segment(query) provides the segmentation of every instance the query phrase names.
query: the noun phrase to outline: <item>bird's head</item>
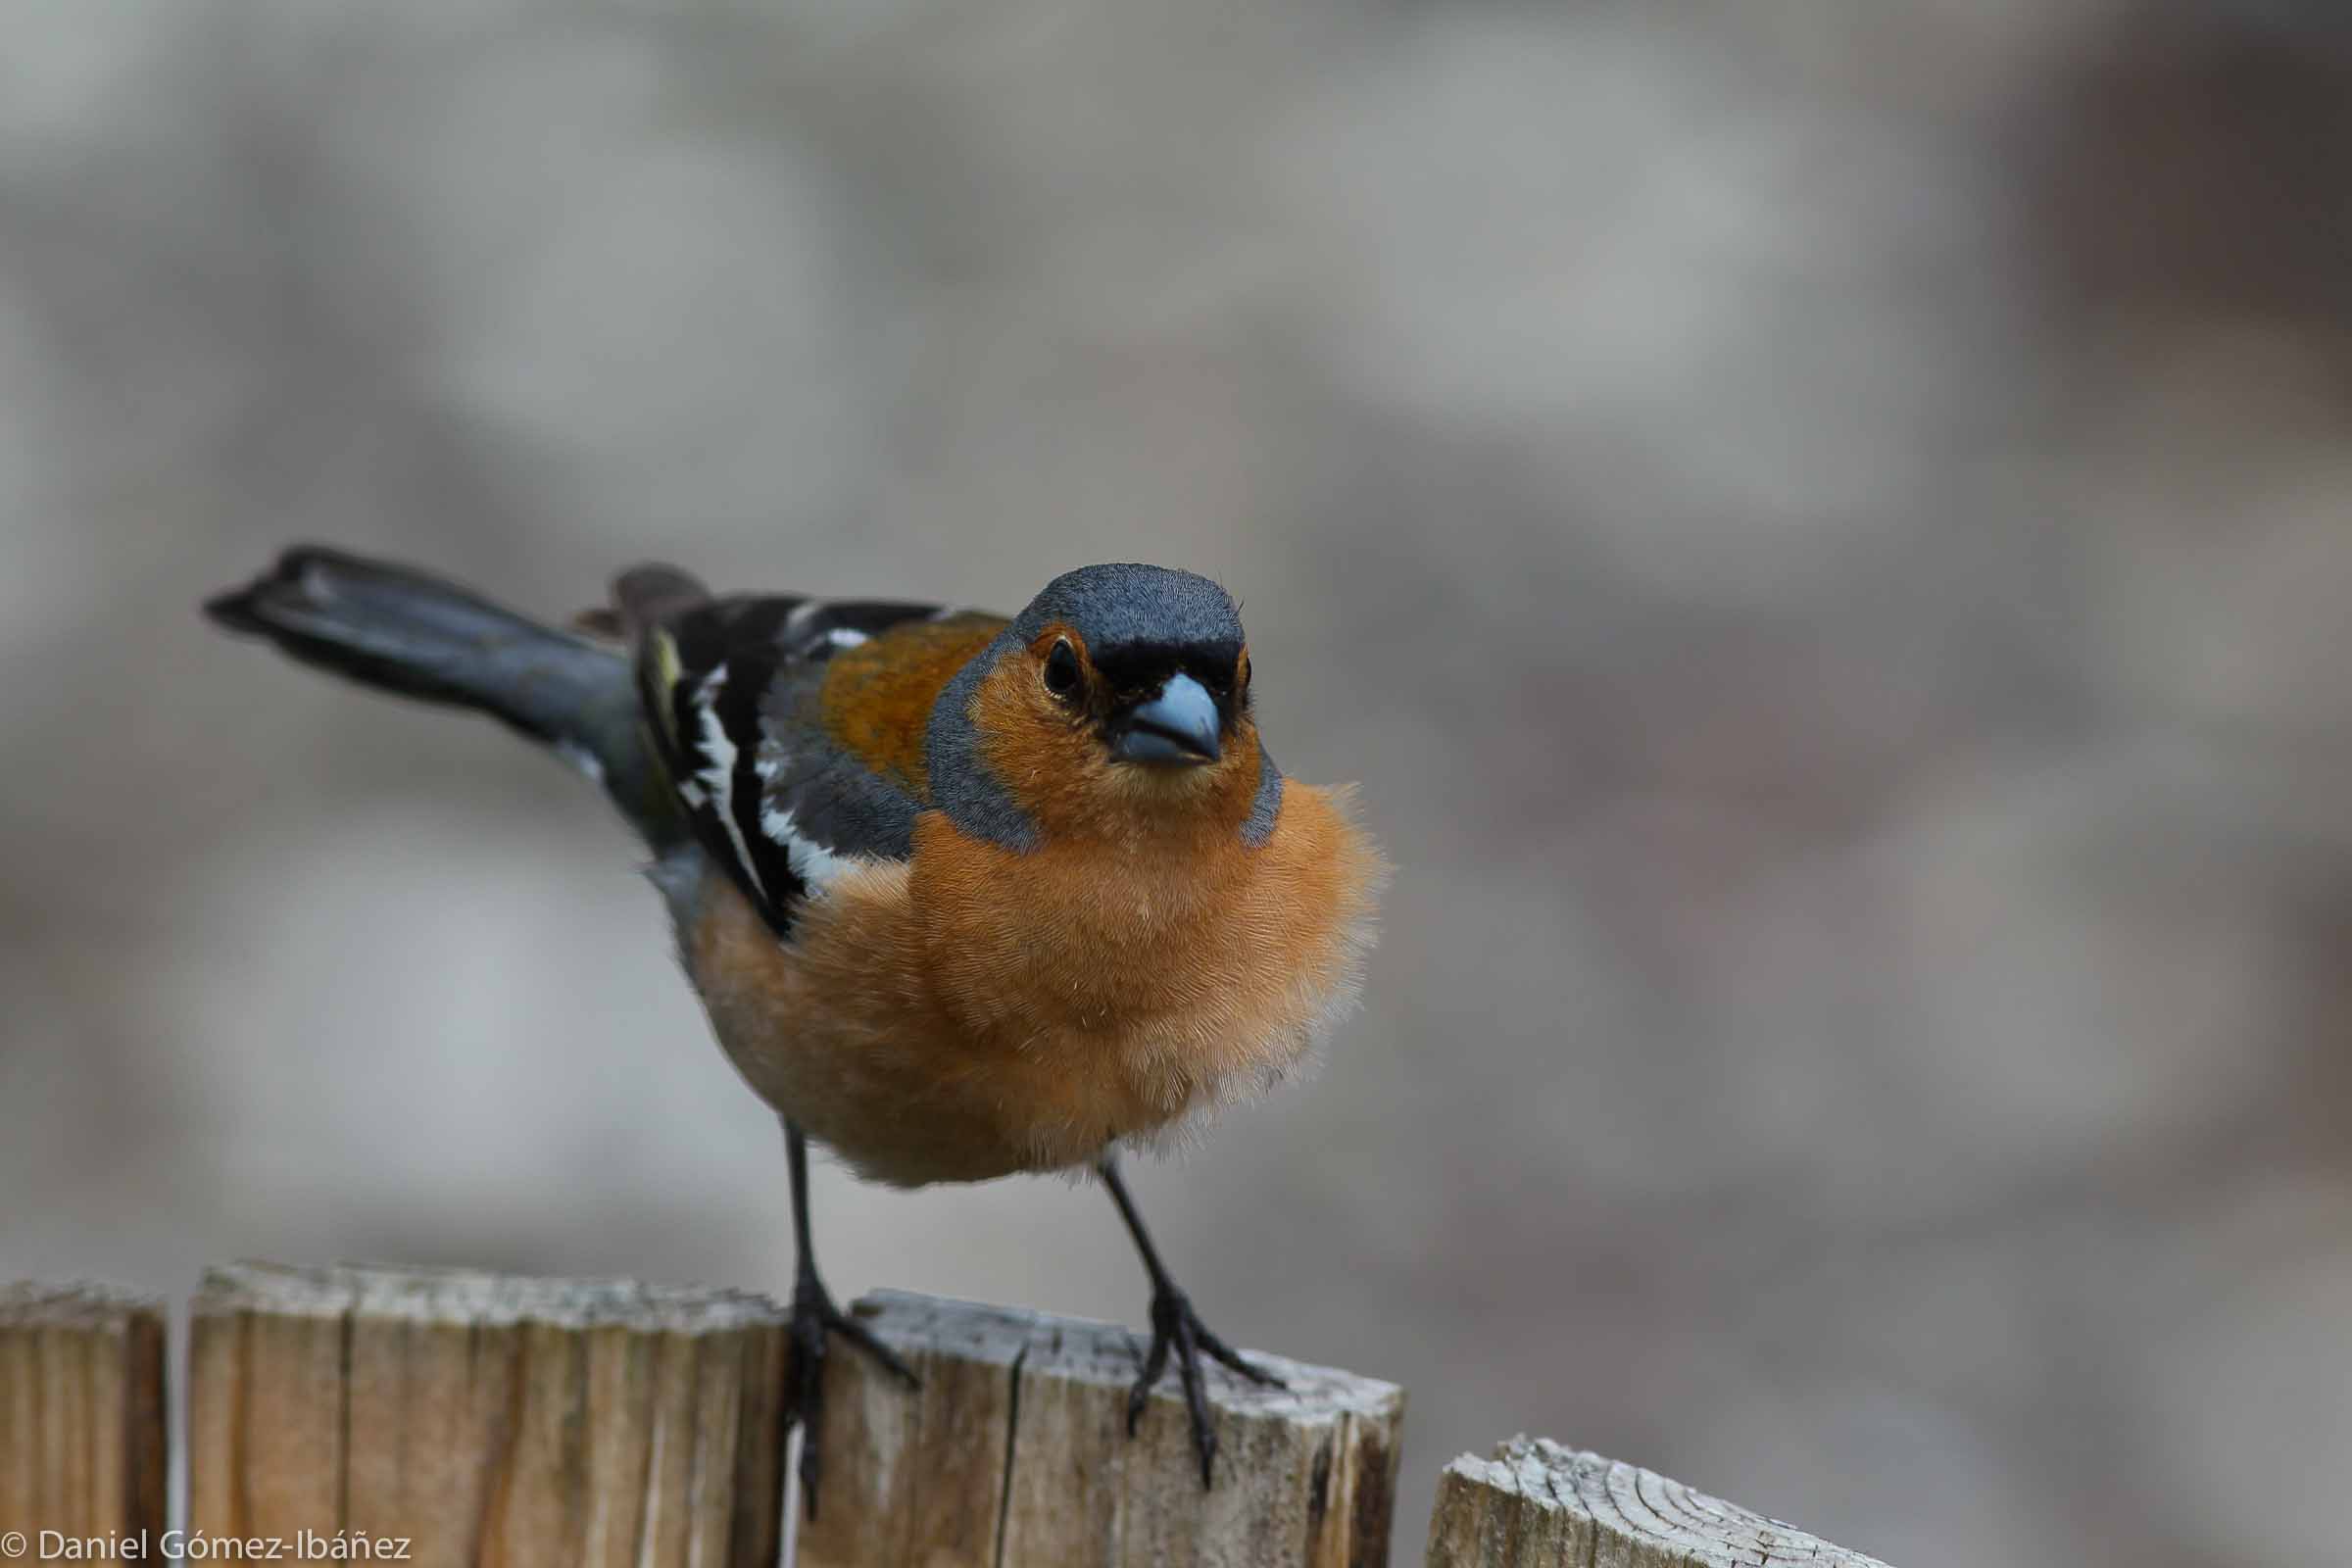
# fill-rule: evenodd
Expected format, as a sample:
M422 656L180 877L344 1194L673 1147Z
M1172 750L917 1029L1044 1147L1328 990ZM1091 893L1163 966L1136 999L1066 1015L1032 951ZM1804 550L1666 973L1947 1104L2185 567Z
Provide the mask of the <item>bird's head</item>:
M945 693L931 722L931 789L961 826L1012 847L1026 847L1044 836L1091 833L1117 835L1224 828L1261 843L1280 801L1280 775L1262 750L1251 711L1250 652L1237 608L1221 587L1193 573L1141 564L1104 564L1078 569L1054 579Z

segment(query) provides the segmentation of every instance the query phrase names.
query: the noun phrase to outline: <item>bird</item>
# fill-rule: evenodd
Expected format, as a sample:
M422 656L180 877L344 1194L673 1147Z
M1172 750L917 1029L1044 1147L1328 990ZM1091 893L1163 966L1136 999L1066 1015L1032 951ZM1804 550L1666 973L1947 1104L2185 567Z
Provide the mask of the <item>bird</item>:
M1106 1189L1149 1277L1151 1335L1124 1411L1131 1438L1150 1394L1175 1363L1203 1488L1212 1486L1217 1447L1202 1358L1257 1385L1280 1382L1208 1329L1161 1257L1122 1173L1121 1155L1184 1146L1212 1114L1302 1073L1357 996L1388 861L1359 820L1351 787L1311 787L1277 768L1255 723L1250 650L1231 595L1203 576L1152 564L1100 564L1057 574L1012 617L950 605L711 590L677 566L642 564L616 577L607 604L556 623L535 619L429 572L316 545L294 545L251 582L206 602L212 621L369 688L488 715L553 752L601 788L640 840L686 975L728 1060L783 1124L796 1249L786 1423L803 1427L800 1491L815 1517L827 1341L838 1337L911 1386L912 1370L830 1295L813 1255L808 1148L820 1144L860 1177L901 1188L1072 1172Z

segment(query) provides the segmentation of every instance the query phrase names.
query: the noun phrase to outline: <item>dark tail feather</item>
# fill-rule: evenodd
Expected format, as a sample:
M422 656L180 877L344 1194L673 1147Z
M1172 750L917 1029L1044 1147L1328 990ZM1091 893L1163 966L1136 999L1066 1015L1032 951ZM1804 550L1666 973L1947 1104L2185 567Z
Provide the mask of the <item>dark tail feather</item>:
M314 547L296 547L250 586L207 603L207 614L229 629L268 637L292 657L385 690L487 712L541 742L576 740L577 719L627 680L626 659L616 651L541 625L424 573Z
M533 739L552 745L601 777L617 802L646 828L653 795L638 726L630 657L623 649L543 625L426 573L317 547L295 547L252 584L208 601L206 614L228 629L267 638L292 657L378 689L487 713Z

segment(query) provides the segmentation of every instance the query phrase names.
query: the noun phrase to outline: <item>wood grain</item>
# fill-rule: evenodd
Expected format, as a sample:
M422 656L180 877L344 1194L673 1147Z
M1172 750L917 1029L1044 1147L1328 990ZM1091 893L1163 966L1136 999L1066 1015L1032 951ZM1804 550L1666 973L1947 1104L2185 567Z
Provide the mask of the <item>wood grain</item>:
M1404 1394L1392 1384L1250 1351L1290 1384L1287 1391L1259 1389L1216 1368L1207 1380L1220 1443L1213 1490L1202 1490L1173 1374L1152 1397L1134 1440L1124 1433L1124 1406L1143 1346L1118 1326L886 1292L863 1298L854 1309L923 1377L922 1389L909 1393L845 1346L829 1359L820 1513L799 1533L802 1568L923 1568L1130 1565L1331 1568L1385 1564Z
M409 1561L437 1565L722 1565L770 1568L780 1532L785 1316L768 1300L737 1292L656 1288L636 1283L520 1279L466 1272L245 1264L210 1272L192 1305L189 1416L189 1526L198 1532L291 1539L301 1530L410 1540Z
M21 1284L0 1287L0 1533L55 1531L80 1539L160 1535L165 1523L167 1460L164 1308L156 1299L100 1286Z
M1426 1557L1428 1568L1887 1568L1882 1563L1645 1470L1545 1441L1520 1437L1498 1446L1493 1458L1459 1457L1442 1475Z

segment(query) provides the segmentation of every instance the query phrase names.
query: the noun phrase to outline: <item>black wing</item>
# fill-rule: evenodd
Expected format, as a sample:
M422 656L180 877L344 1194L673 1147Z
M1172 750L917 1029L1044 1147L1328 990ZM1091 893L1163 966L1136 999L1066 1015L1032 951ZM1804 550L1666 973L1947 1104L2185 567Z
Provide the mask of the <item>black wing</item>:
M646 584L648 572L623 579L622 612L637 624L640 692L654 743L700 846L727 871L779 936L789 934L799 904L855 859L905 858L919 804L905 786L835 744L811 719L827 662L838 653L910 622L951 619L960 612L920 604L775 596L693 599L691 578L656 575L632 605L630 583Z

